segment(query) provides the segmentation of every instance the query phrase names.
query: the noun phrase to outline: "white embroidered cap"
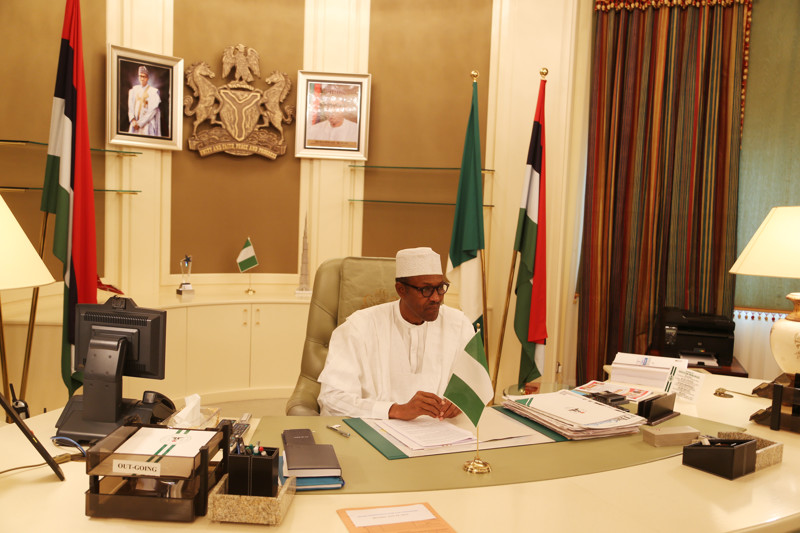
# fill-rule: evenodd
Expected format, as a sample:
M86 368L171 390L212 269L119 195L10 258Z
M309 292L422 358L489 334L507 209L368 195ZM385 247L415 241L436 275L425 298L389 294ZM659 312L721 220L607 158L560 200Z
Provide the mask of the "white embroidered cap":
M442 271L440 255L428 247L418 247L398 251L396 255L396 278L401 278L425 275L443 275Z

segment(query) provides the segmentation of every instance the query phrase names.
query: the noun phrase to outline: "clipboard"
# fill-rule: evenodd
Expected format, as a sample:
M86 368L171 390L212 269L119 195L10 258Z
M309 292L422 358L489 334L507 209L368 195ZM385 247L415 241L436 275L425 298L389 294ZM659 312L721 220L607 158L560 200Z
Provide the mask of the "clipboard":
M64 481L65 477L60 467L25 423L18 414L8 402L0 391L0 402L7 414L27 438L60 480Z

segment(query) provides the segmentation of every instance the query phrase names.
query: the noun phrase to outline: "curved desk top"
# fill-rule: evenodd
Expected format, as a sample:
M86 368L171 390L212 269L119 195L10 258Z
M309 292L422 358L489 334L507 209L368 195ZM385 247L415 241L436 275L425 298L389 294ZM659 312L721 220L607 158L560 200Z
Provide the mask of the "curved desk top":
M589 528L594 532L646 531L651 532L708 532L741 530L788 531L800 529L800 434L774 430L748 422L749 415L770 403L767 399L738 396L723 399L712 395L717 387L747 393L761 381L708 374L696 405L679 402L675 409L686 414L746 428L746 432L785 444L782 463L731 481L682 465L680 456L611 471L536 482L445 490L364 494L345 494L334 491L297 495L282 525L270 531L347 531L335 511L344 508L400 505L427 501L457 532L511 531L522 528L543 531L563 531ZM48 530L114 533L144 526L149 531L215 531L253 527L214 523L202 516L191 523L153 522L137 523L121 519L89 519L84 512L88 479L83 462L62 464L67 480L61 483L47 467L13 471L0 476L0 529L11 531L39 531ZM16 426L0 426L3 453L0 457L0 470L42 461ZM62 452L48 442L58 415L57 411L30 418L29 425L54 455ZM402 461L412 466L414 458Z

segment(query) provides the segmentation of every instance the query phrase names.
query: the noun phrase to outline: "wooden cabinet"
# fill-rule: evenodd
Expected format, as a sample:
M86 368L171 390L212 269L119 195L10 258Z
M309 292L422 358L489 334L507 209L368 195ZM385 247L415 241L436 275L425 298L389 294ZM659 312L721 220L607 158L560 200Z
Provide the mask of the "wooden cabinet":
M256 398L280 398L289 396L298 377L309 302L268 303L201 305L187 307L185 333L185 389L187 394L196 393L203 395L240 391L240 396Z

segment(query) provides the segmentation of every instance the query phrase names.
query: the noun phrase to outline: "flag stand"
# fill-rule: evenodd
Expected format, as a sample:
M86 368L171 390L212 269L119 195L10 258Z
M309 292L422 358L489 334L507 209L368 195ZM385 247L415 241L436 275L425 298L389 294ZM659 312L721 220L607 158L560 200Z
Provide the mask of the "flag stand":
M464 463L463 468L466 472L474 474L482 474L491 472L491 468L490 464L479 457L479 437L478 428L476 425L476 454L475 458Z
M248 295L252 295L256 292L252 287L251 278L252 280L252 274L248 273L248 288L244 292Z

